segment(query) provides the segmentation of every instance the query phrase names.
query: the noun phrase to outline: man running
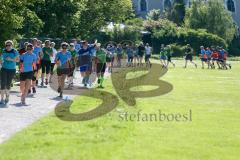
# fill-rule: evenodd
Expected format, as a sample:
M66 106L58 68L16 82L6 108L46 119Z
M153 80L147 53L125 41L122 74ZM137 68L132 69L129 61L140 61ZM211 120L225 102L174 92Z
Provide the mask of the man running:
M37 59L36 62L36 68L34 70L34 75L32 81L32 91L35 95L36 91L36 85L38 85L39 71L41 68L41 57L42 51L41 44L39 47L39 40L36 38L35 37L32 41L33 49L33 54L35 54ZM29 94L31 91L30 89Z
M150 61L151 56L152 52L152 49L148 43L147 42L145 49L145 59L146 67L152 68L151 67L152 65Z
M105 52L102 48L101 50L101 45L102 44L98 43L96 45L96 56L97 62L96 60L97 64L97 72L98 82L97 80L98 84L98 88L105 88L103 87L104 75L106 67L106 50Z
M70 69L70 71L68 75L68 85L69 89L71 87L73 87L73 83L74 73L77 61L78 55L77 56L77 51L76 51L74 43L72 43L71 42L69 51L71 54Z
M191 44L187 44L186 50L185 53L185 64L184 68L187 68L187 64L189 60L192 64L194 64L197 69L197 64L193 62L193 58L192 53L193 55L193 50L190 45Z
M50 72L50 76L49 83L52 83L52 77L54 73L55 63L55 59L57 52L57 50L55 48L55 43L53 42L51 42L51 45L50 45L53 51L52 57L51 55L50 57L51 61Z
M95 41L94 45L88 45L88 42L87 41L83 41L82 44L82 48L79 50L78 55L79 53L79 58L78 60L79 62L81 75L83 79L82 82L86 88L87 86L87 85L89 81L89 77L91 72L92 66L91 51L94 47L95 43L96 45L97 41Z

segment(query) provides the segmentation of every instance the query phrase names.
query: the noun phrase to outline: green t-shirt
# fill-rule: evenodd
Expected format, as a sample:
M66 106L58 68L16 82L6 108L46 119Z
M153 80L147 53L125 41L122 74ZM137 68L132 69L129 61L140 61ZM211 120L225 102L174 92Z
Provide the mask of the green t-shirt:
M77 54L76 50L71 51L70 49L69 52L70 52L72 57L71 58L71 64L74 65L75 65L76 61Z
M104 50L100 49L101 50L96 51L96 58L98 59L98 63L106 63L106 52Z
M166 49L162 49L160 52L160 56L162 57L166 56L167 52L166 53Z
M166 55L167 57L171 57L172 56L172 52L171 49L167 48L166 51Z
M51 61L50 56L53 52L53 49L52 48L48 48L44 47L42 50L43 52L43 56L42 60L49 61Z

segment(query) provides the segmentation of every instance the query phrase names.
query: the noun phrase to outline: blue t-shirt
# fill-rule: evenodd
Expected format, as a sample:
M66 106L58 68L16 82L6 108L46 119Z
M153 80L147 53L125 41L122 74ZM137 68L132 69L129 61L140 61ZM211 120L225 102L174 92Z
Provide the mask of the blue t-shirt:
M32 54L27 52L23 54L20 56L20 61L23 65L22 67L24 68L20 71L25 72L29 72L33 71L33 66L34 62L36 65L37 60L37 56L36 55L32 53Z
M80 66L87 65L89 65L91 62L91 52L94 47L93 46L91 47L86 48L88 49L81 48L78 53L79 55L79 59L78 59Z
M70 52L68 50L66 53L60 52L58 52L56 56L55 61L60 61L60 66L57 67L60 68L69 68L69 63L72 57Z
M220 57L218 58L222 58L220 59L224 58L225 52L224 50L220 50Z
M201 53L201 57L203 58L205 54L205 50L203 48L200 53Z
M208 57L211 57L212 52L209 50L207 50L206 53Z
M16 58L20 55L19 54L17 50L13 49L10 51L6 51L8 50L4 49L2 54L2 58L1 58L3 62L2 67L6 69L16 69L16 62L10 61L7 60L7 58L15 59Z
M81 49L81 45L77 43L76 45L75 43L75 49L77 52Z
M40 53L42 52L42 48L40 47L34 47L33 53L37 56L35 57L39 57Z

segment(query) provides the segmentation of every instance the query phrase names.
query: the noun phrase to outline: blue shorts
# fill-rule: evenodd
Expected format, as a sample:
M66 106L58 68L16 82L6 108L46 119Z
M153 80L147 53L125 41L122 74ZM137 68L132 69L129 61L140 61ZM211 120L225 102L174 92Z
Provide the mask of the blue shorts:
M161 56L160 59L163 60L167 60L167 57L165 56Z
M89 64L90 65L86 65L80 66L80 72L84 72L91 71L91 65Z

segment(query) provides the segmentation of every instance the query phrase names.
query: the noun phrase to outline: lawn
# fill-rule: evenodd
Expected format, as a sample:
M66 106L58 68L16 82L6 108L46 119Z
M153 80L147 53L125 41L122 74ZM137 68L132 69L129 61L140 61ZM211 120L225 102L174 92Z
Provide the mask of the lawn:
M168 94L156 97L148 98L138 98L136 106L129 106L119 98L119 103L116 109L102 117L86 122L67 122L59 120L53 112L27 128L13 136L10 140L0 145L0 159L5 160L100 160L161 160L236 160L240 158L240 77L239 75L240 67L239 61L232 62L233 66L232 70L225 71L221 70L196 69L190 65L188 69L182 69L183 63L177 60L177 68L171 68L161 79L173 84L173 90ZM192 121L131 121L121 120L120 115L126 112L136 114L140 111L146 114L157 113L160 109L163 113L182 114L192 112ZM70 111L76 113L80 113L91 109L102 103L98 100L87 97L76 97ZM115 95L117 95L109 78L105 83L106 91L110 92ZM134 90L143 90L154 88L152 87L138 87ZM140 73L129 73L130 77Z

